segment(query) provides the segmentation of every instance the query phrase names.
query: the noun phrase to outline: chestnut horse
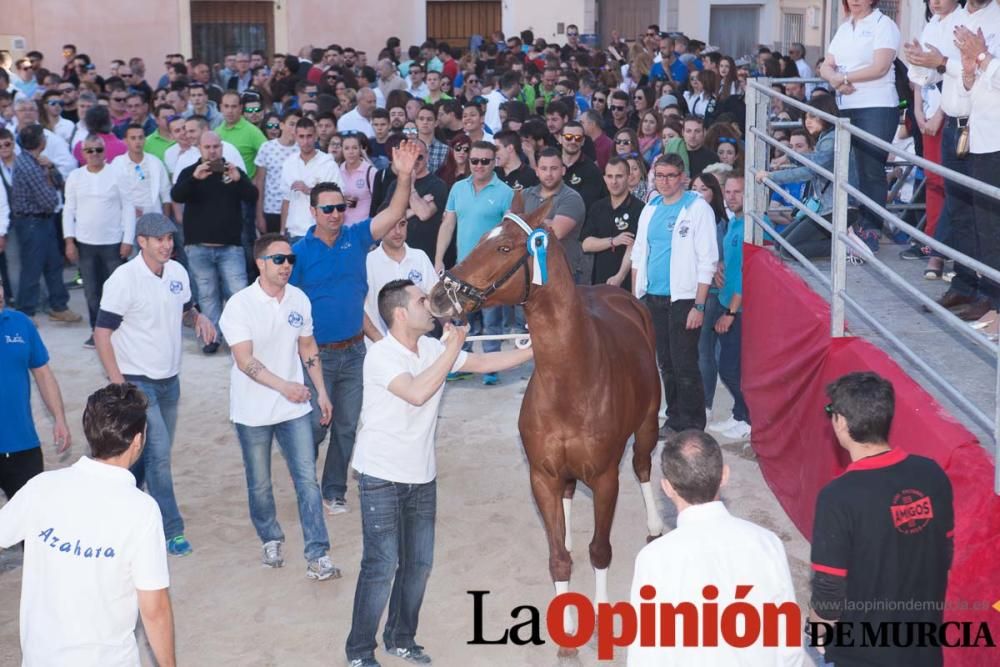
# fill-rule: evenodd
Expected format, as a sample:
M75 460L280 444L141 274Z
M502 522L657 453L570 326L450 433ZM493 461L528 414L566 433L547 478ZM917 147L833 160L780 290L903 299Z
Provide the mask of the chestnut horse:
M545 205L524 218L509 212L460 264L445 273L431 295L431 311L438 317L461 317L482 307L523 304L530 331L535 365L520 411L519 430L530 467L531 490L545 525L549 549L549 567L557 594L568 590L571 568L568 520L569 501L579 479L593 491L595 526L589 552L597 583L595 603L608 601L606 578L612 555L610 534L619 488L619 466L629 437L634 435L633 469L642 486L650 539L660 535L663 525L656 508L650 480L652 453L657 444L660 385L655 356L655 338L650 315L645 307L625 289L608 285L575 286L564 251L551 228L543 223L549 207ZM547 242L545 282L529 248L529 234ZM511 209L524 210L517 194Z

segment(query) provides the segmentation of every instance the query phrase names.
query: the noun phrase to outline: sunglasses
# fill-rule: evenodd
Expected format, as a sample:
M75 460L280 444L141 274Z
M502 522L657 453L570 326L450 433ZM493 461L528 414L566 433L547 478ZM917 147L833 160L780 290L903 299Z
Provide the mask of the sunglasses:
M127 97L112 97L111 100L115 102L125 102L127 99Z
M10 140L0 142L0 148L9 148L13 146L14 142Z
M243 111L245 112L243 113L257 113L261 112L262 108L263 107L257 106L253 107L244 107Z
M454 151L459 152L468 152L470 149L470 145L466 144L467 145L463 145L455 146L453 149Z
M63 105L62 101L58 100L49 100L47 103L48 106L53 106L51 107L59 106L63 106Z
M620 105L610 105L610 109L613 111L625 111L627 107L628 106Z
M606 102L606 98L602 97L594 97L592 102L598 103L602 103Z
M339 204L333 204L318 206L315 208L325 214L329 214L335 211L343 213L347 210L347 203L343 203Z
M627 139L619 139L615 140L615 144L623 146L630 145L631 145L633 140L625 138Z
M280 128L280 123L270 122L265 124L265 128L268 129L276 129Z
M270 260L277 266L283 265L287 261L289 265L295 265L297 257L295 254L274 254L270 255L266 255L258 258L265 261Z
M83 153L88 154L103 154L105 150L104 147L94 147L88 148L83 149Z
M487 166L495 162L492 158L469 158L469 164L476 166Z
M568 32L566 33L567 37L577 37L579 33L575 32Z
M403 128L402 132L404 135L411 136L415 136L418 134L418 130L415 128Z
M481 82L478 79L474 78L470 78L466 79L466 82L470 84L477 84Z
M565 133L562 136L563 140L573 142L580 143L584 143L584 135L581 134Z

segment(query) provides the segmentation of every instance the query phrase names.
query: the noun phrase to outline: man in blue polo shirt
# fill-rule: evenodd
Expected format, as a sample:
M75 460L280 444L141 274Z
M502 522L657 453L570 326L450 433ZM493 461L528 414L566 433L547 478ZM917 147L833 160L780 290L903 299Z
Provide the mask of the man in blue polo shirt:
M450 191L441 225L438 234L435 268L439 273L445 269L443 259L457 227L457 261L461 262L474 248L485 233L499 224L505 212L509 210L515 192L501 180L494 171L496 152L495 145L484 140L472 143L469 159L471 176L455 183ZM503 306L482 309L469 317L470 335L497 335L502 333ZM483 352L500 351L500 341L483 341ZM483 384L494 385L499 381L496 373L487 373L483 375ZM459 374L448 376L453 379Z
M66 422L60 388L48 362L48 352L35 326L27 315L4 307L4 286L0 281L0 385L4 388L0 409L0 488L8 500L33 477L43 471L43 456L38 435L33 422L30 402L31 390L29 373L34 376L41 397L54 420L54 439L60 454L71 446L71 437Z
M422 153L414 143L406 141L393 151L392 163L397 175L397 186L388 206L372 218L344 227L344 216L347 206L343 193L336 184L327 182L314 185L310 195L310 210L316 224L292 247L297 259L289 282L304 291L312 304L315 337L320 350L320 358L327 395L334 406L329 447L321 483L324 504L331 515L346 512L347 473L353 450L362 401L362 375L365 350L363 330L364 304L368 289L366 260L370 247L406 216L411 190L413 170ZM307 373L306 379L313 404L313 427L318 445L325 435L325 428L319 421L322 412L316 403L317 394Z

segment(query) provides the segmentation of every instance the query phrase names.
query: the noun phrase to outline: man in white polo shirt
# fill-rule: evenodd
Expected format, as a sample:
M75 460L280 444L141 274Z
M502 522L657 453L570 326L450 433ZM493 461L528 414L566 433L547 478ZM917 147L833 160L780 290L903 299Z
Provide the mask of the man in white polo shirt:
M395 280L386 284L378 293L378 311L389 327L389 334L369 348L363 365L364 391L361 421L353 456L353 467L358 471L363 533L363 556L354 599L352 626L345 649L351 667L375 667L376 631L388 600L390 613L383 634L385 652L417 664L430 664L431 659L415 641L418 617L432 563L436 506L436 466L434 449L437 418L445 380L450 371L489 373L511 368L531 360L532 349L476 354L461 351L468 329L446 324L442 341L424 335L433 329L436 321L429 309L427 295L409 280Z
M423 250L412 248L406 244L408 220L403 218L383 238L380 244L367 255L366 260L368 291L365 303L364 332L371 343L380 340L388 333L388 327L378 312L377 296L382 287L393 280L408 279L424 292L429 293L439 279L432 262Z
M152 499L137 490L128 469L141 455L146 424L146 398L133 384L112 384L90 395L82 418L92 457L85 456L69 467L34 476L0 511L0 549L24 541L24 558L20 610L20 634L23 665L140 666L140 658L134 634L138 611L158 665L169 667L175 665L172 609L168 592L169 580L160 513Z
M182 322L189 322L206 344L215 341L216 332L212 322L193 307L188 274L180 264L170 259L173 248L174 224L161 213L146 213L136 222L136 235L141 251L137 256L117 269L105 283L94 335L95 345L107 376L112 383L132 382L144 392L148 399L147 417L148 421L147 444L141 456L131 469L140 488L144 483L161 510L168 553L182 557L191 553L191 546L183 534L184 525L175 498L171 469L171 450L176 424L180 390L179 375L182 344Z
M281 232L287 235L291 244L295 244L313 226L314 221L310 208L310 192L316 184L326 182L336 183L342 190L344 188L339 168L333 157L316 149L316 129L314 121L308 118L303 118L297 122L295 133L298 152L289 156L282 165L281 174L283 198L281 210Z
M235 294L227 303L220 320L220 328L231 348L234 364L231 371L230 416L235 425L245 465L251 519L263 545L263 565L274 568L283 566L281 547L285 537L277 520L270 473L271 445L275 436L293 479L304 540L308 579L320 580L340 577L340 571L330 562L328 535L323 516L322 497L316 475L317 452L312 433L310 391L303 383L303 363L308 370L318 394L317 401L324 427L331 421L332 409L322 377L318 346L313 335L312 307L304 291L288 283L296 257L286 239L278 233L269 233L256 240L253 253L260 277L252 284Z
M106 165L104 141L99 134L93 134L84 139L82 151L86 161L85 165L71 172L66 181L64 196L63 229L65 240L65 253L68 260L77 263L83 280L91 331L95 325L104 282L132 252L135 232L135 209L120 184L114 168ZM90 349L94 346L92 332L84 345Z

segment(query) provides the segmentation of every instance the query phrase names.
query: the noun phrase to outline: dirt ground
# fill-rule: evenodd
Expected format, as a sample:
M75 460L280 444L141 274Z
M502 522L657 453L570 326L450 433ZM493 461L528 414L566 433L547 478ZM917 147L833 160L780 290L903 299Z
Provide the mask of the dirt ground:
M286 567L270 571L260 565L260 546L248 516L244 471L234 430L227 418L230 357L222 352L213 357L202 356L199 345L188 335L181 374L182 398L173 458L176 492L194 555L169 561L180 665L297 666L342 665L362 547L356 486L347 495L352 512L327 519L334 563L344 571L343 579L317 583L305 579L301 534L291 480L276 447L272 471L279 518L286 535ZM499 387L485 387L475 378L449 384L442 406L438 431L438 508L435 563L426 594L417 639L440 666L527 666L560 664L551 640L541 646L468 646L473 634L473 599L466 591L486 589L484 635L493 639L514 623L509 614L518 605L533 605L543 612L552 595L543 528L530 495L527 464L516 430L517 413L531 367L504 373ZM105 381L95 351L83 349L86 326L54 324L42 315L39 326L63 393L74 442L70 455L58 460L51 442L50 421L37 395L32 399L49 469L69 465L87 450L80 424L85 398ZM780 508L744 443L723 444L732 475L722 497L732 513L773 530L785 544L800 604L807 603L809 545ZM628 598L634 557L645 542L645 519L640 489L630 466L630 448L620 468L621 490L612 537L614 556L608 580L611 601ZM19 553L0 552L0 666L19 665L18 604L21 576ZM590 492L580 484L573 507L574 571L571 589L593 596L594 578L587 554L593 522ZM611 663L597 661L594 644L582 648L576 665L624 664L624 651ZM676 511L658 490L659 509L669 527L675 525ZM727 415L731 400L720 386L715 419ZM376 657L386 666L405 664L377 650ZM72 308L84 313L82 292L74 291ZM655 489L661 478L654 463Z

